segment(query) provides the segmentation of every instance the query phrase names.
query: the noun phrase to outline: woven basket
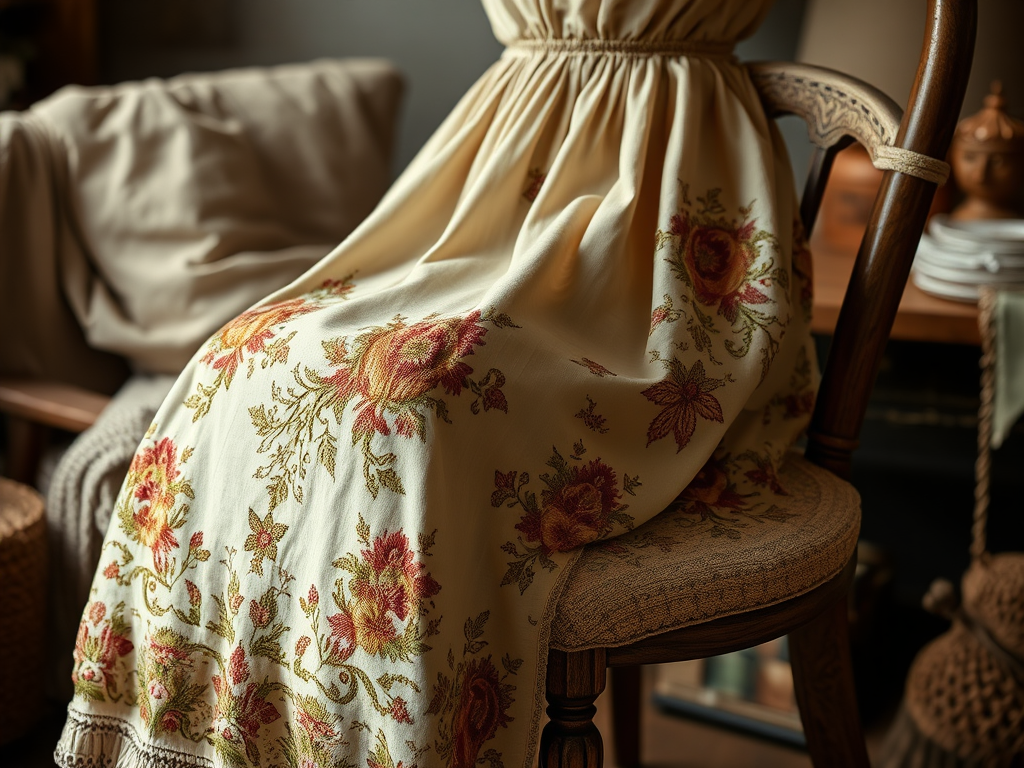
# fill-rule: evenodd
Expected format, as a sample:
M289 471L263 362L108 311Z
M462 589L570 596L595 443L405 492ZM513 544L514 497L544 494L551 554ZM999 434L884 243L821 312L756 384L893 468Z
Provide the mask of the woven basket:
M41 715L44 704L43 686L45 635L45 604L47 569L46 531L43 499L35 490L0 476L0 627L0 745L24 735Z

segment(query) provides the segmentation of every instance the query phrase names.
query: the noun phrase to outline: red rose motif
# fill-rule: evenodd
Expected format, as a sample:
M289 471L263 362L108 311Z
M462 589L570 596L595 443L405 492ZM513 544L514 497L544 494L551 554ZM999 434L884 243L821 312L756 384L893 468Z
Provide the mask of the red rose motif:
M749 269L756 257L756 252L748 241L753 232L754 221L736 230L712 225L697 226L691 231L685 247L683 258L694 285L696 297L703 305L715 305L724 298L738 291L744 283Z
M347 658L357 645L373 655L379 654L387 644L397 639L401 630L400 623L415 615L419 602L438 594L440 587L415 559L407 538L400 530L393 533L385 532L373 541L372 547L361 552L362 559L369 567L371 573L354 577L350 584L352 599L348 611L328 618L339 654Z
M680 501L690 502L686 511L698 513L704 518L712 508L743 509L747 506L744 497L735 491L723 464L711 457L679 496Z
M180 473L177 462L177 449L171 438L162 438L151 447L140 450L133 459L129 472L135 483L134 498L141 503L132 516L136 540L153 550L154 562L158 571L164 571L167 565L167 552L179 546L168 521L168 517L174 506L176 494L181 490Z
M512 719L506 713L512 703L511 696L502 688L497 671L489 657L481 659L474 659L467 664L462 677L458 704L452 720L452 730L454 738L451 768L473 768L483 744L495 736L498 726L505 727Z
M160 723L160 728L166 732L174 732L178 731L181 725L181 713L174 710L169 710L162 715Z
M273 328L284 323L297 316L311 312L319 308L302 297L249 310L230 321L215 335L211 343L211 348L202 359L202 363L211 364L213 368L224 370L228 387L244 357L244 351L254 354L264 350L267 342L274 336ZM227 352L218 357L219 352Z
M407 327L399 323L375 329L357 339L353 349L354 367L341 369L331 378L337 387L340 399L346 400L356 394L362 397L355 429L357 435L376 432L387 435L391 432L383 417L383 410L403 405L411 406L416 400L440 385L450 394L458 395L473 368L458 360L473 353L473 346L482 345L486 329L477 325L482 313L476 311L464 318L424 321ZM416 422L407 419L399 431L409 437L417 432Z
M619 497L614 470L598 459L578 468L572 468L572 478L558 489L542 492L542 507L540 515L540 538L547 551L566 551L580 547L597 539L608 526L610 517L616 508Z

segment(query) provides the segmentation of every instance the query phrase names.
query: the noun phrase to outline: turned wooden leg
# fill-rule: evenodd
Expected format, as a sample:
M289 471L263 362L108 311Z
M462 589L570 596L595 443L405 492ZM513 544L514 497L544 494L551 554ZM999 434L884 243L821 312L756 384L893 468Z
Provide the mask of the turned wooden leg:
M826 610L817 619L789 634L790 650L796 696L812 762L815 768L868 768L869 762L857 707L848 634L847 603L845 597Z
M593 704L605 687L606 667L604 649L574 652L549 651L546 682L547 710L550 720L541 734L540 751L540 768L601 768L603 764L603 748L601 736L592 720L597 709Z
M642 668L638 665L611 668L611 684L613 719L612 732L617 768L640 768L640 749Z

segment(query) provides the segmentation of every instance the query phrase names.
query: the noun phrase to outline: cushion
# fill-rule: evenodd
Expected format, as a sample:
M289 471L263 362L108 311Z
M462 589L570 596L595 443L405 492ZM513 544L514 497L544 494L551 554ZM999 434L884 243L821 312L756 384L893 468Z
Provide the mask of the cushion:
M390 183L392 148L402 84L396 68L381 60L344 59L182 76L94 88L68 87L34 106L29 114L66 154L66 195L78 230L80 251L61 255L63 289L91 346L127 357L138 372L176 374L217 327L298 276L336 246L373 208Z
M729 478L725 467L710 462L692 486L669 509L625 535L586 547L567 579L556 608L549 645L564 651L623 646L650 636L780 602L807 592L838 574L855 551L860 522L860 497L851 485L791 451L777 476L764 465Z

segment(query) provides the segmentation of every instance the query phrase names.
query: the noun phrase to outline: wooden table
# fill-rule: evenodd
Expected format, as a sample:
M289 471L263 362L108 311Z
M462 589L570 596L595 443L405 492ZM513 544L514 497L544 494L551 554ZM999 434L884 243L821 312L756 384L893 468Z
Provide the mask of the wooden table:
M898 310L890 337L894 339L929 342L980 345L977 307L973 304L939 298L924 293L910 279ZM826 248L812 240L812 249L814 264L814 301L812 327L813 332L829 335L833 333L854 261L853 254Z

